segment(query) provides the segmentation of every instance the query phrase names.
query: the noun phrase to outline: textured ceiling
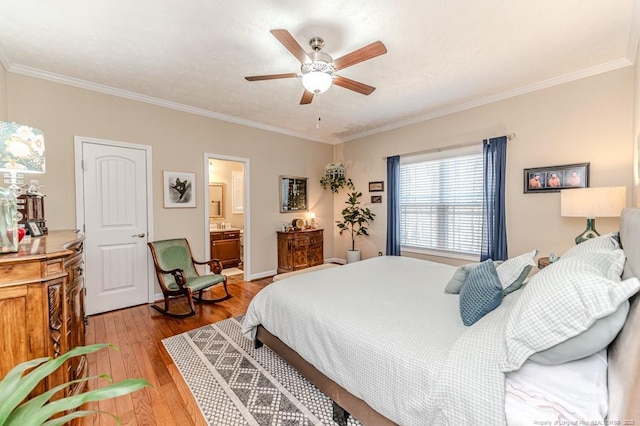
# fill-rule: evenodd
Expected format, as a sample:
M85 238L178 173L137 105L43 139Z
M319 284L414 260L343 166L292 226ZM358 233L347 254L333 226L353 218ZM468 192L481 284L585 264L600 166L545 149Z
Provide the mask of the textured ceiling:
M491 0L477 1L415 0L388 1L380 0L244 0L235 2L212 0L56 0L0 0L0 57L7 70L155 103L230 121L330 143L352 139L542 87L630 65L635 60L637 11L633 0ZM300 78L249 82L242 77L252 75L298 72L300 63L268 31L278 28L287 29L306 51L310 37L319 36L325 39L324 52L336 58L380 39L386 46L389 53L340 71L341 75L378 88L369 97L335 86L306 106L298 105L303 91Z

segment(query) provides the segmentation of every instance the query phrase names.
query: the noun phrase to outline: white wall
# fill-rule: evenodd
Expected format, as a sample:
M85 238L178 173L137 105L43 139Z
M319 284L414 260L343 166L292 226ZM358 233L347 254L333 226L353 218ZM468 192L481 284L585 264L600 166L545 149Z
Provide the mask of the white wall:
M196 171L198 183L203 181L203 153L208 152L251 159L251 256L254 274L273 271L277 268L275 230L284 222L289 222L300 214L280 214L278 206L278 177L282 175L309 176L310 207L325 230L325 258L342 257L349 237L338 235L334 221L339 219L346 192L334 196L318 184L326 162L343 159L348 166L347 173L369 200L368 181L386 180L386 166L381 157L459 144L511 133L517 134L508 147L507 191L509 252L512 256L537 247L543 256L551 252L561 253L573 244L573 238L585 228L585 220L559 217L559 193L522 194L523 168L586 162L591 162L591 186L625 185L631 189L634 183L634 152L639 135L639 95L634 93L634 81L640 74L637 67L630 67L531 93L332 147L327 145L233 124L6 72L0 66L0 119L5 108L5 119L32 124L44 130L47 138L47 173L40 178L47 196L46 213L50 229L75 228L73 149L73 136L78 135L151 145L153 150L155 238L184 235L191 240L197 257L205 252L203 188L197 187L197 209L162 209L161 170ZM371 235L356 242L366 258L385 251L386 227L386 191L381 204L369 205L378 216L370 228ZM597 219L597 228L601 233L617 229L617 219Z
M310 182L310 204L319 218L332 218L332 195L321 189L318 183L326 163L332 160L333 146L229 123L209 118L7 72L7 91L0 103L8 105L7 119L27 123L42 129L45 133L47 172L39 177L46 197L46 218L49 229L72 229L76 227L74 194L75 172L73 165L74 151L73 142L76 135L152 146L153 154L154 239L182 236L188 237L196 258L203 259L206 245L203 176L204 152L250 159L251 175L251 228L247 230L251 244L251 276L275 272L277 264L276 231L283 222L292 220L296 215L279 213L279 175L307 176ZM163 169L196 172L196 209L163 209L162 174ZM325 240L325 252L329 258L333 252L333 241L329 235Z
M633 185L633 206L640 206L640 66L636 63L634 67L633 104L633 128L632 147L634 156L633 157L633 174L634 178ZM636 58L638 58L640 54L640 43L638 43L638 50L636 53Z
M629 205L631 199L633 150L632 146L633 66L564 84L406 127L345 143L337 147L336 158L346 160L348 176L352 178L367 200L372 194L368 192L368 181L386 180L386 165L382 157L472 142L512 133L517 137L509 142L507 157L507 184L506 189L508 246L510 255L517 255L536 248L543 256L553 252L560 254L572 245L574 237L585 229L585 220L580 218L564 218L560 216L559 193L523 194L523 168L590 162L591 186L627 186L629 191ZM385 249L386 233L386 190L383 204L369 205L378 216L371 227L372 237L361 239L358 244L363 251L363 257L370 257ZM600 233L617 230L618 219L596 219L596 227ZM337 220L346 195L342 193L336 197L334 213ZM341 254L349 239L336 236L336 253ZM456 264L447 259L436 259Z
M7 108L8 104L7 99L7 73L3 65L0 62L0 121L7 121Z

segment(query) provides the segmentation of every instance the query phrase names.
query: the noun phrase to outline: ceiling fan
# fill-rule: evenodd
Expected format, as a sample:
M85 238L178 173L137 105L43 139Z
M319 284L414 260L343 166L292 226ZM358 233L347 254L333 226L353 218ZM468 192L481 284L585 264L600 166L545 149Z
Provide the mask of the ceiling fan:
M301 73L289 73L253 76L244 77L249 81L253 81L302 77L302 82L305 89L299 104L310 104L314 96L328 90L332 84L366 95L371 94L376 88L336 74L340 70L386 53L387 49L382 42L377 41L334 60L331 56L321 51L325 41L319 37L314 37L308 42L313 51L308 53L302 48L288 31L284 29L274 29L270 31L278 40L288 50L301 62Z

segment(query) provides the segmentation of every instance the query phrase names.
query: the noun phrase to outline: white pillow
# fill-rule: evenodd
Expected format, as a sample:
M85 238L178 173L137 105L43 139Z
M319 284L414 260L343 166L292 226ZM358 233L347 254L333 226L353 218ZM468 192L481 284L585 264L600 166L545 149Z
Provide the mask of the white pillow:
M524 290L508 315L505 333L505 352L500 363L503 372L517 370L532 354L547 349L581 333L593 325L595 321L615 312L621 304L640 289L640 280L634 277L621 282L619 278L611 279L601 272L599 264L620 262L620 256L617 252L599 253L602 258L594 264L594 258L590 256L580 261L579 257L558 262L552 267L547 267L534 276ZM615 267L622 268L622 264Z
M607 359L606 349L585 358L559 365L547 366L527 362L518 370L505 374L505 410L508 426L531 426L535 424L534 419L540 424L556 425L563 424L604 424L608 409L607 374Z
M581 255L596 252L608 252L620 248L620 244L616 232L589 239L568 249L562 256L562 258Z
M513 258L511 258L505 261L496 268L500 282L503 288L506 289L520 279L523 281L527 277L522 275L525 269L529 266L529 271L535 264L534 259L538 252L537 249Z

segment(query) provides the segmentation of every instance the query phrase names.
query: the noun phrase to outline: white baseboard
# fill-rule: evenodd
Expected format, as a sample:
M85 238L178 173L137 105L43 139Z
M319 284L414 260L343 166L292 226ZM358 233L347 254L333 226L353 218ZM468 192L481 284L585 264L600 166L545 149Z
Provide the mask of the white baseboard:
M250 280L260 279L276 275L277 271L275 270L270 270L272 271L267 271L255 274L252 274L249 279Z

